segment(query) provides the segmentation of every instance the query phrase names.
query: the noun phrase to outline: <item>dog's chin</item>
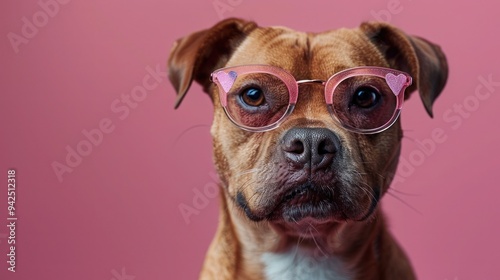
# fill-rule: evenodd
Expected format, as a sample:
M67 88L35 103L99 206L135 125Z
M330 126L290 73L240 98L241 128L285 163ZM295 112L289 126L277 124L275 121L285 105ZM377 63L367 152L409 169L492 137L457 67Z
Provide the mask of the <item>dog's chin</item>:
M327 236L336 230L345 222L339 221L333 218L325 219L318 219L311 217L306 217L296 222L287 222L283 220L275 220L270 222L270 225L280 234L292 237L306 238L313 238Z
M331 219L334 216L338 216L341 212L340 210L334 202L335 200L332 188L322 187L324 188L317 187L310 184L306 184L285 194L275 203L272 211L266 217L268 221L281 220L285 222L296 223L301 221L306 218L320 221ZM339 219L343 217L335 217Z

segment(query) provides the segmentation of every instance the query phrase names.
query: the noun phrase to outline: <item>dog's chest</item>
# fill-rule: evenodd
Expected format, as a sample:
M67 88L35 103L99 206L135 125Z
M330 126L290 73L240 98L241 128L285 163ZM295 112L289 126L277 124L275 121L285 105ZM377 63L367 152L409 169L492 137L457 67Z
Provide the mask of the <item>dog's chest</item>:
M351 279L345 271L344 265L340 261L335 259L332 257L326 257L319 253L318 255L302 249L293 248L287 252L281 253L264 253L262 256L262 261L265 267L264 274L267 280L308 280L312 279L319 280L347 280Z

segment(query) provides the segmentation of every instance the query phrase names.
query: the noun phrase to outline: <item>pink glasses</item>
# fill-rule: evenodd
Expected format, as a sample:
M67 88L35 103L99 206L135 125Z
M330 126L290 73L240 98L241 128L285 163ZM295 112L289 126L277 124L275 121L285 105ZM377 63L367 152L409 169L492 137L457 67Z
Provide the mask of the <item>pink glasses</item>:
M319 80L304 80L296 81L292 75L279 67L267 65L244 65L219 69L211 74L212 81L217 85L221 103L229 119L240 128L249 131L258 132L269 131L279 126L292 112L298 99L299 85L309 83L318 83L324 85L325 101L333 119L350 131L367 134L378 133L390 127L397 119L403 104L405 89L412 84L412 78L406 73L391 69L371 66L351 68L337 73L330 77L327 81Z

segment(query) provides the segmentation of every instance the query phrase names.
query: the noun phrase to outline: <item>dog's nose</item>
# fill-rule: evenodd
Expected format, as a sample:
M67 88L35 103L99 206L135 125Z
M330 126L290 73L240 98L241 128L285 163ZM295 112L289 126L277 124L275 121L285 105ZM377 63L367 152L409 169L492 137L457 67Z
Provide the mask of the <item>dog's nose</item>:
M336 134L330 130L325 128L293 128L286 132L282 139L281 146L285 157L297 167L302 168L309 164L312 171L325 168L331 165L340 147L340 141Z

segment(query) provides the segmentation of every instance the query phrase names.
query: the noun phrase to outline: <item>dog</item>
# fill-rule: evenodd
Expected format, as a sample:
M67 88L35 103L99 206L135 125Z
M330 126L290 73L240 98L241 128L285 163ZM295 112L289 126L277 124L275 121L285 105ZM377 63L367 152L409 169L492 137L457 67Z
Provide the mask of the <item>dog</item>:
M387 23L366 22L354 29L341 29L320 33L298 32L285 27L260 27L254 22L234 18L221 21L211 28L194 33L175 42L168 60L169 78L177 93L175 108L179 106L193 81L200 84L213 101L214 115L211 130L215 166L219 175L221 203L218 229L210 246L199 279L415 279L414 271L406 255L387 229L386 221L379 206L381 197L387 192L396 171L403 135L399 115L403 103L417 90L428 114L432 117L432 105L444 88L448 74L447 60L440 47L422 38L409 35Z

